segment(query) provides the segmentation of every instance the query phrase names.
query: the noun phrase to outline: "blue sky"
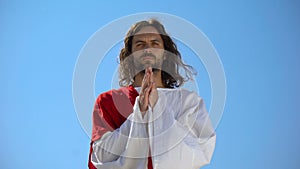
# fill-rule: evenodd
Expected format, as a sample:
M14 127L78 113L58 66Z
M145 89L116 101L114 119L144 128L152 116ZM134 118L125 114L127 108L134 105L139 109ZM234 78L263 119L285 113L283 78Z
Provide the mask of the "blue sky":
M220 123L217 128L217 142L215 152L211 164L202 168L209 169L265 169L269 168L276 169L286 168L291 169L298 169L300 164L298 159L300 155L300 122L299 91L300 54L299 3L293 0L227 1L153 1L149 2L133 1L111 1L107 2L93 1L57 2L49 1L0 1L0 18L1 22L0 33L0 50L2 54L0 58L0 99L1 107L0 130L1 134L0 145L0 166L5 169L20 168L36 169L71 168L78 169L87 168L87 160L89 148L89 138L81 126L74 108L72 92L72 83L73 73L77 59L82 48L89 38L99 29L114 20L127 15L142 12L162 12L178 16L187 20L199 28L211 41L218 53L224 67L227 83L227 98L224 113ZM195 63L200 72L199 83L200 91L209 106L210 98L209 79L201 63ZM101 73L111 67L100 67L98 71L95 82L95 95L109 89L101 80ZM110 51L112 56L117 56L118 46ZM183 49L183 57L190 53ZM193 62L187 58L186 62Z

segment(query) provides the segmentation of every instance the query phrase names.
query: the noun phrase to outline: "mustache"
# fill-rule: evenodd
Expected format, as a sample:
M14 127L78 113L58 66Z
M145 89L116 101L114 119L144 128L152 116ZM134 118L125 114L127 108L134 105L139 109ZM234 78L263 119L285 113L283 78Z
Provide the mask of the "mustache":
M145 56L157 57L152 53L144 53L139 57L147 57Z

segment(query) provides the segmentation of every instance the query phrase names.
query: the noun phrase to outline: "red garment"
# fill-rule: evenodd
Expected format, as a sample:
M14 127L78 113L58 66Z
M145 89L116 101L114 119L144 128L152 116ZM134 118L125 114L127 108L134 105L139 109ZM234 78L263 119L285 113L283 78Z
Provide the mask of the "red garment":
M101 94L97 99L94 107L93 116L92 123L93 121L92 136L90 147L89 160L88 165L89 169L96 169L96 167L92 164L91 159L91 155L93 150L92 147L93 142L101 138L106 132L111 131L111 132L120 127L124 123L128 116L132 113L135 100L138 95L138 93L132 85L127 87L123 87L117 90L111 90L107 92ZM152 169L152 161L150 156L148 159L148 169Z

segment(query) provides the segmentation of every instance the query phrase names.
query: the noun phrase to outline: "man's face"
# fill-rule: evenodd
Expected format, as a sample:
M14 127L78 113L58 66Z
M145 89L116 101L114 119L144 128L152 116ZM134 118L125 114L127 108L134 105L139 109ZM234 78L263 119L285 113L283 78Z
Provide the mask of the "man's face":
M146 26L134 35L132 43L132 53L134 60L134 65L137 72L141 71L150 66L157 69L161 69L164 58L164 46L163 41L160 35L156 29L154 27L150 26Z

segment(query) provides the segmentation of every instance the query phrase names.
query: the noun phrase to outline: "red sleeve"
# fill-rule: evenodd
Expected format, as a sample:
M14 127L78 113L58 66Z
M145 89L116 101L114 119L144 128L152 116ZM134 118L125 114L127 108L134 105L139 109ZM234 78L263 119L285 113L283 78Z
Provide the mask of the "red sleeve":
M90 147L89 157L89 161L88 163L89 169L96 169L96 167L92 164L91 159L91 155L93 150L92 147L93 142L101 138L106 132L115 130L121 126L129 115L132 113L132 108L138 93L132 86L124 88L120 88L119 90L112 90L104 93L99 96L96 101L94 107L92 118L93 125L92 130L92 135Z
M109 93L104 93L100 95L97 99L95 104L94 107L92 118L93 127L92 128L92 141L95 141L101 138L103 134L107 132L108 131L112 131L115 129L116 125L114 125L114 121L113 119L117 117L114 117L117 113L113 103L113 101L111 98L111 92L107 92Z

